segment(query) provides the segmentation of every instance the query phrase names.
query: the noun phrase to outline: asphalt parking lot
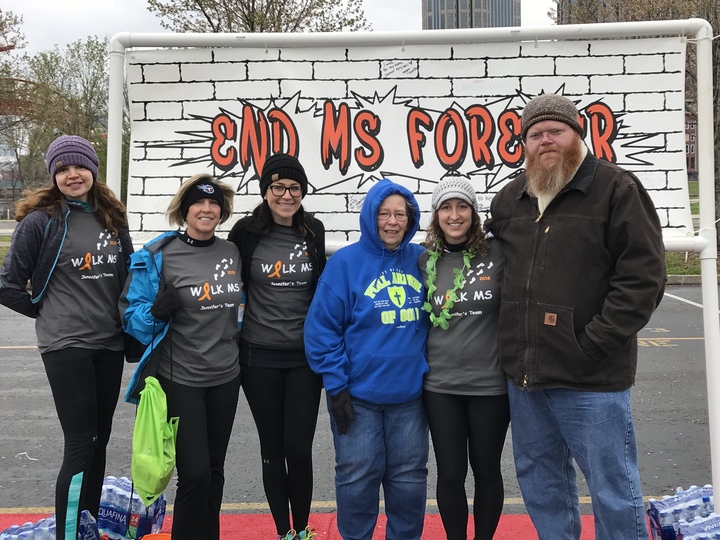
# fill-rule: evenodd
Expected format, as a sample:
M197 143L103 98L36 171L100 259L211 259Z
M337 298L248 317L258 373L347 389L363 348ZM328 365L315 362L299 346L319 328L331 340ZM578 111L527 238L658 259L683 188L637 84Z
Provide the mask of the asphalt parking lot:
M665 297L648 326L641 332L637 382L633 392L634 409L644 493L646 497L658 497L671 492L678 486L701 485L711 482L711 475L701 295L700 286L668 286ZM53 513L54 484L62 453L62 436L35 340L34 322L0 306L0 476L0 513ZM260 475L260 461L256 430L242 394L226 465L225 512L267 512ZM314 445L315 472L314 511L332 511L334 507L333 467L334 459L328 416L322 401ZM107 474L129 477L131 437L135 407L121 401L118 405L108 456ZM524 513L514 473L509 436L503 459L506 488L506 513ZM435 469L431 458L428 493L428 511L434 513ZM170 503L174 496L172 483L167 493ZM125 384L133 367L126 365ZM587 497L587 489L581 485L581 495Z

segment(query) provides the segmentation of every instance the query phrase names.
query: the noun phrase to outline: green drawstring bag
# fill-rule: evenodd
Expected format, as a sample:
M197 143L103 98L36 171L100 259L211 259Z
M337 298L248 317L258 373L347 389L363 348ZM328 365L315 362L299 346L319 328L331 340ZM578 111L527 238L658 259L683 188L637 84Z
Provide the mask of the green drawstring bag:
M145 388L141 391L132 440L132 454L131 469L134 488L146 506L150 506L164 491L172 476L175 466L175 446L179 417L167 418L166 396L158 380L150 375L145 380Z

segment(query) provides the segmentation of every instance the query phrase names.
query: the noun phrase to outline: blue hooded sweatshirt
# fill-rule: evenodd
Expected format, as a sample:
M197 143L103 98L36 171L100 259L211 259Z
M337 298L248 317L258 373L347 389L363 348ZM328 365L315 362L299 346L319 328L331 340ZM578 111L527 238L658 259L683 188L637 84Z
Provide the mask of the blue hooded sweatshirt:
M337 251L329 260L321 276L305 322L304 333L305 349L310 367L322 376L327 395L333 396L347 388L354 398L377 404L398 404L421 397L423 376L428 372L425 349L429 320L421 310L425 295L422 279L418 266L418 257L424 250L421 246L410 242L419 227L420 211L413 194L404 187L384 178L368 191L360 215L361 236L359 241ZM387 196L399 194L409 201L412 208L409 227L399 248L394 251L388 250L380 239L377 223L378 209Z

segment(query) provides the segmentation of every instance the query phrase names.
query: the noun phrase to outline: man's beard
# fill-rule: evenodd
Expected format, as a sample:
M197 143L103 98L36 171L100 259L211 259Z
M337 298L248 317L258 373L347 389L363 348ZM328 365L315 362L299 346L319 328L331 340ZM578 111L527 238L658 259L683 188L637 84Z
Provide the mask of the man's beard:
M571 179L570 175L578 168L582 159L582 150L581 141L574 145L554 153L554 159L543 161L541 153L528 156L526 166L527 190L531 196L538 196L538 194L557 194Z

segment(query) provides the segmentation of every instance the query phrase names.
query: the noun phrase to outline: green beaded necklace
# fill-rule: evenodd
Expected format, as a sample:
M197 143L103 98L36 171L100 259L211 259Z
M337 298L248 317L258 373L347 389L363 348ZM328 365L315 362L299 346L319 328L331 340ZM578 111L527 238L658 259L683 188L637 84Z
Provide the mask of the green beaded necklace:
M445 330L449 328L449 322L451 318L450 310L458 299L457 292L463 289L466 282L465 271L470 269L472 255L470 251L466 250L461 251L464 265L462 269L453 268L454 275L453 288L446 293L446 300L441 309L440 313L436 316L433 312L431 302L433 293L437 290L436 282L437 276L437 261L440 256L440 243L438 242L433 250L428 251L429 256L426 265L427 281L426 279L427 293L427 300L422 307L423 310L429 313L430 320L434 327L440 327Z

